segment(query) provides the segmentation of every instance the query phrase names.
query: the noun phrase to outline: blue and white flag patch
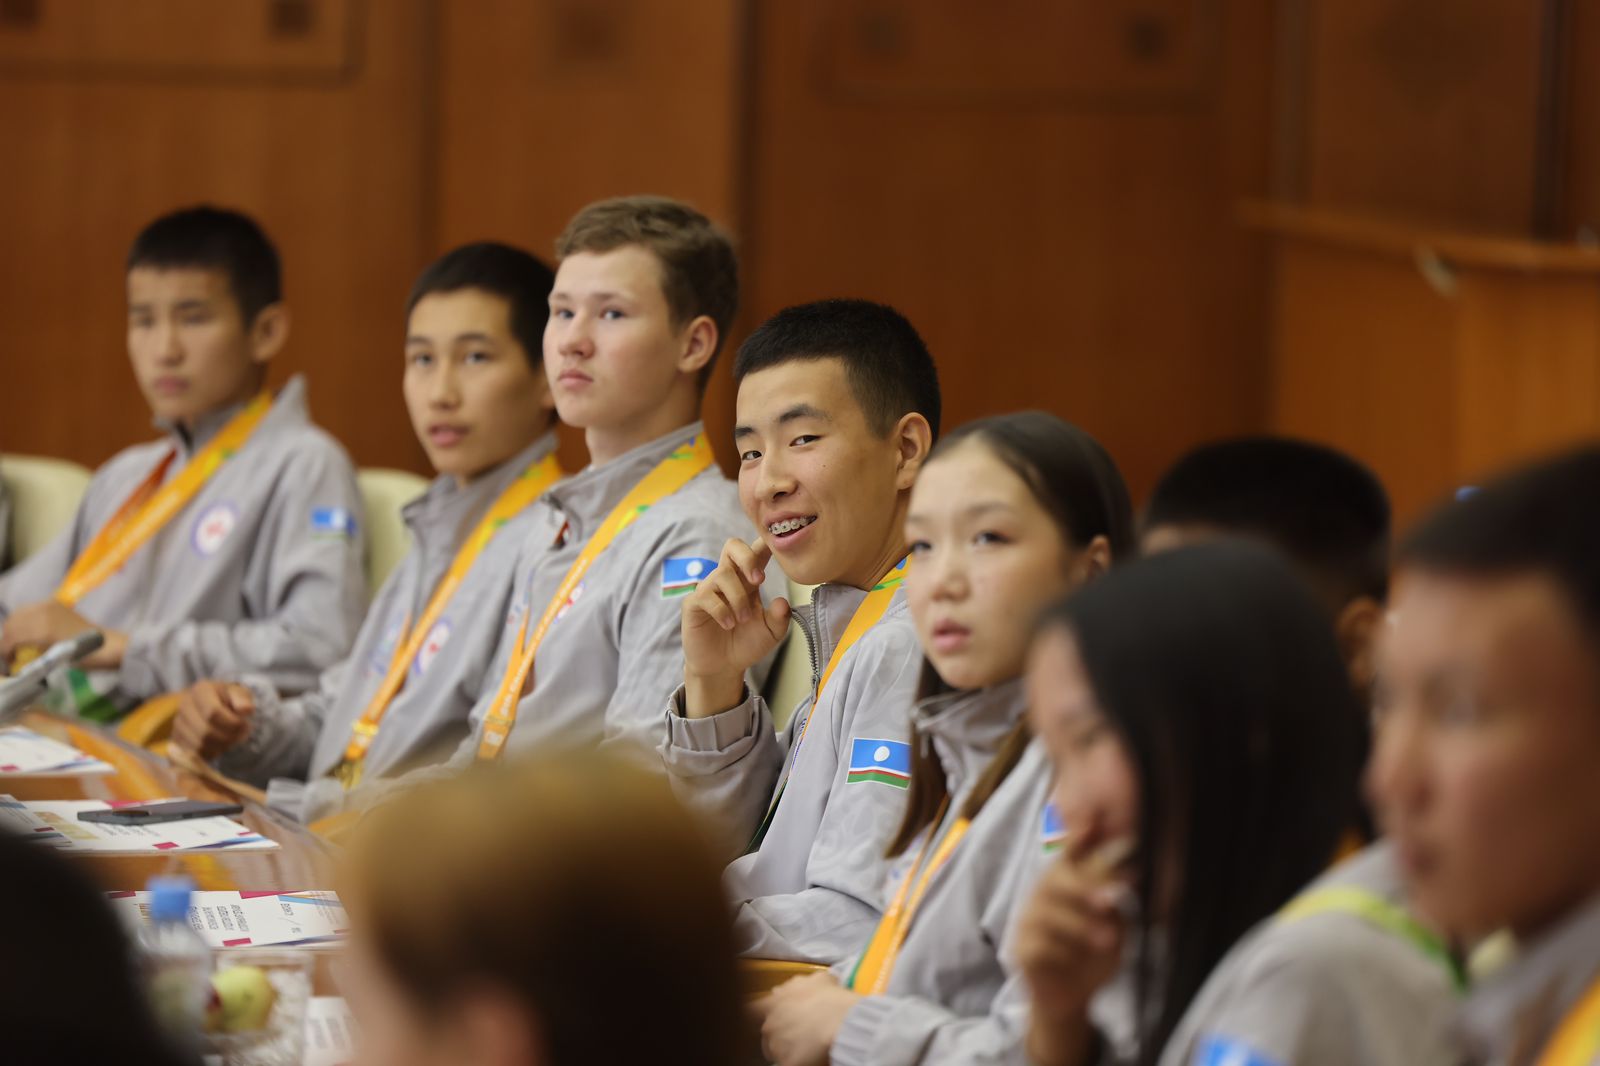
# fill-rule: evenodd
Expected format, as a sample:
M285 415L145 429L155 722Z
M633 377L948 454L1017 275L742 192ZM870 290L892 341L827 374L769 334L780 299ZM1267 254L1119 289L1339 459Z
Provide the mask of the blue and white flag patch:
M354 516L349 509L341 507L326 507L312 509L310 525L312 536L339 536L350 538L356 534L357 526Z
M1242 1041L1218 1035L1212 1035L1205 1038L1197 1050L1191 1066L1283 1066L1280 1062L1261 1053Z
M670 598L686 594L694 590L700 581L716 569L718 563L714 560L697 557L676 557L664 559L662 566L661 589L663 598Z
M1040 835L1042 850L1048 854L1061 851L1065 843L1066 829L1059 811L1053 802L1046 802L1041 814Z
M891 740L867 738L852 738L847 783L874 781L902 789L909 788L911 772L911 749L909 744Z

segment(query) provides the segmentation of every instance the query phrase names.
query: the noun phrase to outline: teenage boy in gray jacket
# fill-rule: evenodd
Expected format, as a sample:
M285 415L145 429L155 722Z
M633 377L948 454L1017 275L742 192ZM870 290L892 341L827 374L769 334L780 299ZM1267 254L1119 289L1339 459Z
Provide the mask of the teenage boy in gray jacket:
M413 546L381 588L349 658L324 672L317 687L298 697L285 696L260 676L198 683L184 694L172 741L246 783L268 787L271 804L310 821L337 807L342 793L369 773L378 776L448 755L466 734L468 716L503 626L517 554L528 528L532 502L559 479L552 397L540 362L552 271L526 251L485 241L457 248L424 269L409 297L402 384L412 426L438 475L425 493L402 508Z
M748 840L748 850L727 867L724 884L736 905L737 946L747 956L833 963L859 948L879 919L888 864L883 854L902 817L909 770L909 715L923 658L901 589L907 546L903 526L911 487L938 431L940 400L933 361L910 323L890 308L860 300L831 300L789 308L762 325L742 346L735 364L741 502L761 534L754 542L731 541L723 548L717 572L683 603L683 684L670 703L662 755L680 795L713 818L735 855ZM811 647L812 692L796 710L783 737L775 736L769 706L744 680L746 672L785 637L791 612L785 600L764 609L759 598L778 575L773 562L798 583L817 585L810 604L792 611Z
M127 258L128 347L135 378L165 439L121 451L97 471L70 527L43 549L0 578L0 659L13 668L51 644L91 628L102 630L105 643L76 669L62 672L51 702L72 712L107 721L144 700L218 674L259 673L286 692L309 688L325 668L346 656L367 601L359 495L351 462L337 443L310 422L302 379L294 378L274 396L264 390L268 362L283 348L289 329L276 250L253 221L235 212L199 206L152 221L136 239Z

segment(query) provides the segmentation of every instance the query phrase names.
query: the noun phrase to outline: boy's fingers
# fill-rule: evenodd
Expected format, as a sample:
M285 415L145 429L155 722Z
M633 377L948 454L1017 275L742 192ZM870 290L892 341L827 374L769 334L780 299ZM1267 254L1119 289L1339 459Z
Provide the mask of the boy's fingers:
M771 604L764 613L769 633L774 639L781 640L787 635L792 611L790 604L786 598L778 597Z
M755 565L764 577L764 570L772 555L772 549L765 539L758 535L750 544L754 557Z
M730 540L724 550L723 554L726 571L752 588L759 587L764 578L765 557L771 554L765 550L764 543L759 540L750 545L740 540Z
M724 630L731 630L735 624L734 613L714 587L707 586L704 595L698 597L693 603L693 607L708 617Z
M229 686L224 690L227 701L234 711L243 716L252 716L256 710L253 692L245 686L234 684Z
M725 572L721 571L714 572L709 580L713 588L728 604L738 621L743 622L749 619L752 608L752 594L737 571L731 569Z

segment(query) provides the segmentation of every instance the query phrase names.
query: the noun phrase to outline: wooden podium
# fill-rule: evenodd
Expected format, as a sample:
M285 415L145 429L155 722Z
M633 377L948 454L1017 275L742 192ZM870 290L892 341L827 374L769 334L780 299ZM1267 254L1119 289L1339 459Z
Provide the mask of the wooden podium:
M1252 203L1241 208L1244 224L1271 237L1273 257L1267 423L1273 431L1338 445L1371 465L1390 489L1399 529L1421 515L1434 501L1513 462L1600 435L1600 248L1463 234L1285 205Z

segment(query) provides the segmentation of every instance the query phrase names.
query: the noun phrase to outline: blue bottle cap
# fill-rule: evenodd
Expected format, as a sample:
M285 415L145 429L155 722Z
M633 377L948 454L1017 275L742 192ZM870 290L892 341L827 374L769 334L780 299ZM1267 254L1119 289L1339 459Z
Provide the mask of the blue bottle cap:
M152 920L160 922L173 921L187 921L189 904L194 887L193 881L188 876L164 876L150 878L147 887L150 897L150 912Z

